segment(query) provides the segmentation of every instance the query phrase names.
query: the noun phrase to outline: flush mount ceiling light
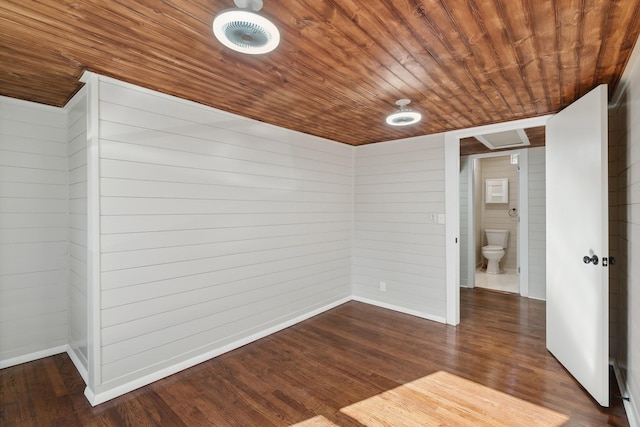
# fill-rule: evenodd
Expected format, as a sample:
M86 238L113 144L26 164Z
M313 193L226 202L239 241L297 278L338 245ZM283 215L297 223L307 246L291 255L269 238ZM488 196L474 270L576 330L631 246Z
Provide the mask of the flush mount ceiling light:
M280 39L280 33L276 26L268 19L257 12L262 9L263 0L233 0L237 8L225 10L217 14L213 22L213 31L215 36L222 44L231 49L245 54L262 54L270 52L278 46Z
M394 113L388 115L386 119L386 123L393 126L405 126L417 123L421 120L421 114L417 112L411 110L406 107L411 101L408 99L401 99L395 102L400 108Z

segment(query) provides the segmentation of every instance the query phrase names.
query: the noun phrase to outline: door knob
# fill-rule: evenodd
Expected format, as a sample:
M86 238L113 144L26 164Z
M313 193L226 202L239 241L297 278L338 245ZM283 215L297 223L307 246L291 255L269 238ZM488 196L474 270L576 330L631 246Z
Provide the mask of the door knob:
M583 262L586 264L593 263L594 265L598 265L598 262L599 260L597 255L593 255L592 257L586 256L583 257Z

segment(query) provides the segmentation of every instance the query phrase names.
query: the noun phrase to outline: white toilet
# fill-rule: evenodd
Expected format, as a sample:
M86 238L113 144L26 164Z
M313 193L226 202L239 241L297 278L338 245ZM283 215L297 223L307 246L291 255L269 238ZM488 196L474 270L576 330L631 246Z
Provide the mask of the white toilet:
M484 229L487 240L487 245L482 247L482 254L488 261L486 273L491 274L501 274L499 262L505 254L504 250L507 246L509 234L509 230L495 229Z

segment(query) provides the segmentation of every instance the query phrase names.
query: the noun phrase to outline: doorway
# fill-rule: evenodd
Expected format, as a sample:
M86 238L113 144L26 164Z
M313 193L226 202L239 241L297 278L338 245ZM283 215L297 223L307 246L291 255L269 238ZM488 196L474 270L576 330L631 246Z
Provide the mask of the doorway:
M480 134L509 130L524 129L539 126L544 126L550 115L537 117L449 132L446 132L444 145L445 153L445 199L446 221L447 226L445 231L446 245L445 261L446 265L446 320L448 324L455 325L460 323L460 187L460 143L461 139ZM529 264L523 260L525 254L520 247L519 253L521 258L520 265L520 295L529 296ZM521 219L520 226L520 233L524 233L528 224ZM529 208L522 205L518 208L521 213ZM521 161L521 170L524 163Z
M527 229L520 224L528 224L527 192L528 188L527 173L527 150L513 150L491 153L468 155L460 158L460 286L469 288L478 287L507 292L521 294L520 278L521 264L528 263L526 250L528 236ZM488 244L486 229L493 236L505 236L506 245L500 244L503 248L499 260L490 265L482 248ZM489 196L489 184L502 184L504 193L499 199Z

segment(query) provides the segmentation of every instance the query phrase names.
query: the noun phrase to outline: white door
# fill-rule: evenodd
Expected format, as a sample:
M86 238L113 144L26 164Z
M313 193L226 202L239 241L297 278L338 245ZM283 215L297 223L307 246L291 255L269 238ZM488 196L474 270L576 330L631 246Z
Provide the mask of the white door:
M550 119L546 125L546 198L547 213L546 296L546 326L547 348L602 406L609 406L608 332L608 218L607 85L601 85Z

